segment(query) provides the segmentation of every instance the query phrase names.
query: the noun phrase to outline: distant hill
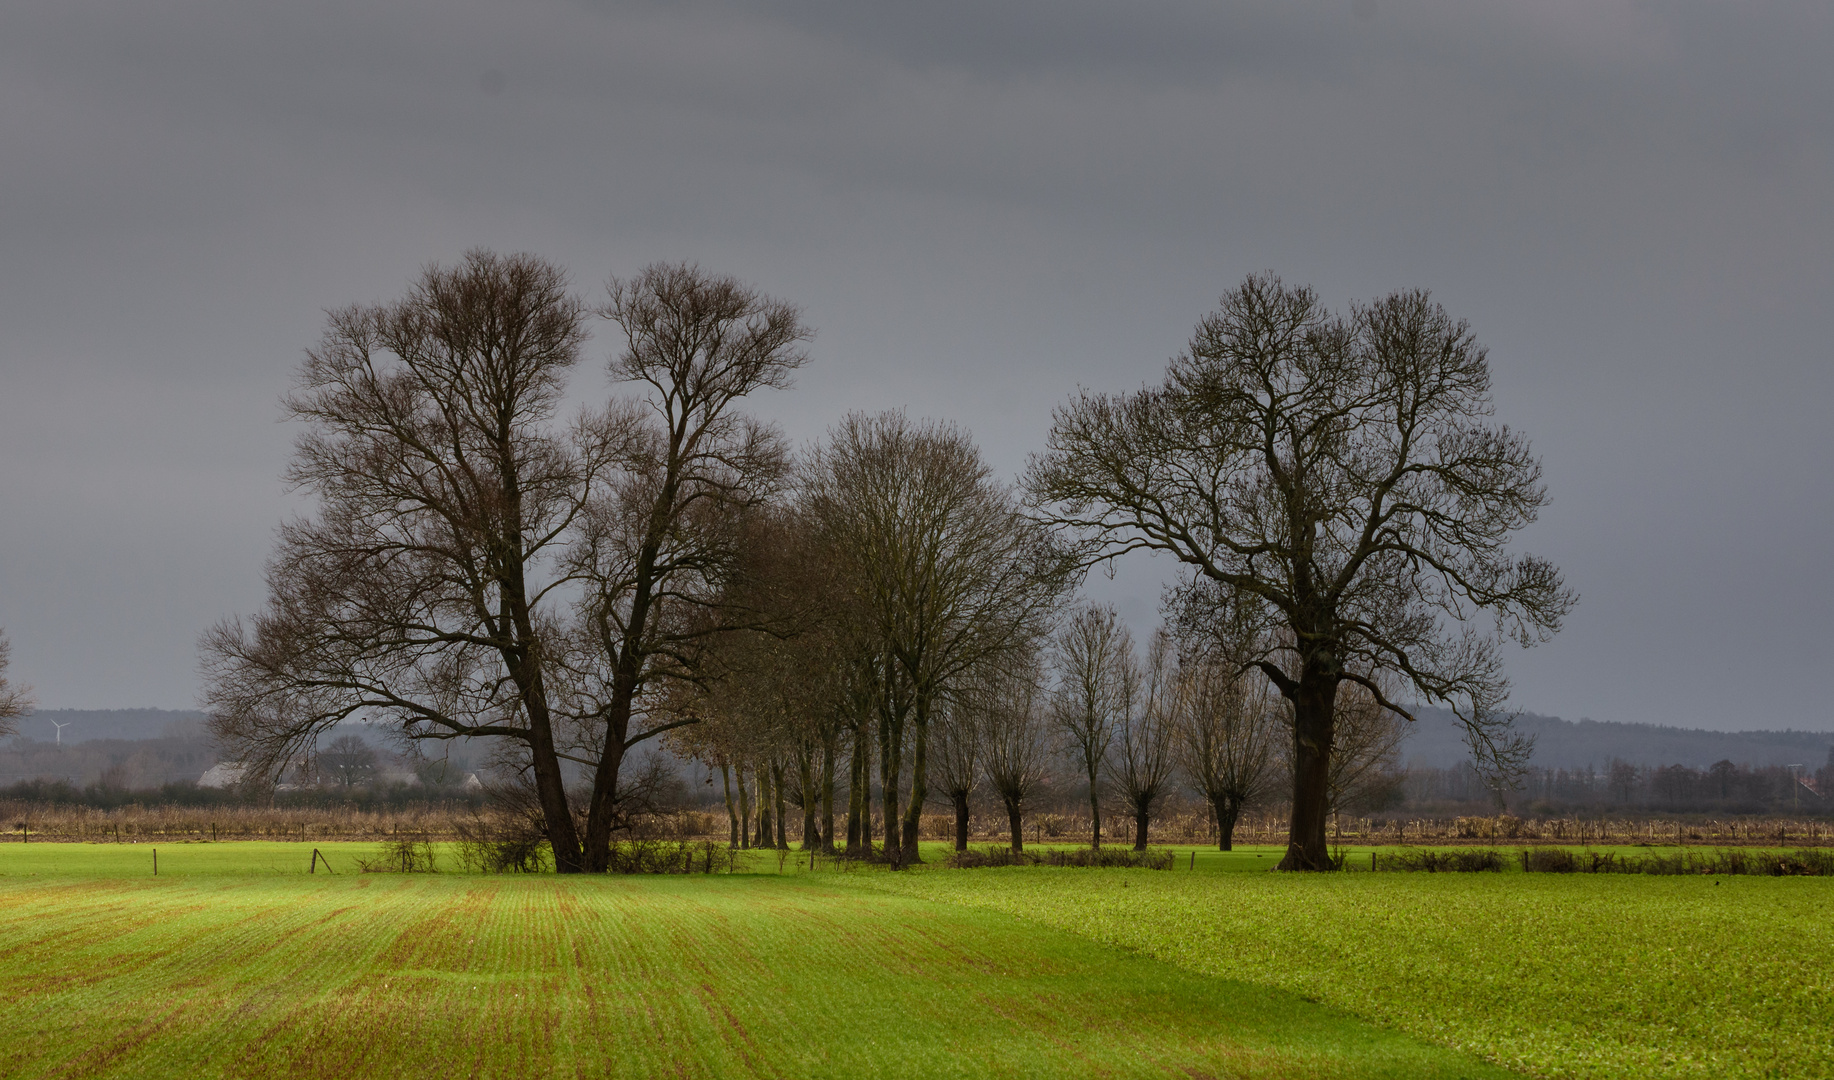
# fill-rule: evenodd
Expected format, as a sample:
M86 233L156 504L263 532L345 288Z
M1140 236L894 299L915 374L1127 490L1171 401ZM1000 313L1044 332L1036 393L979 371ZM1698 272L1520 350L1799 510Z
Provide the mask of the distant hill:
M1834 732L1778 731L1719 732L1656 725L1564 719L1524 713L1516 721L1518 730L1536 737L1531 766L1558 769L1604 767L1613 757L1639 765L1659 766L1677 764L1702 769L1720 760L1756 766L1803 764L1814 770L1834 759ZM1416 710L1420 719L1403 743L1402 760L1423 767L1452 767L1470 760L1456 719L1448 710L1425 707Z
M206 716L204 712L153 709L91 710L54 709L37 711L18 720L18 734L40 742L60 743L56 723L64 724L60 740L63 745L104 739L137 740L168 738L203 738Z
M1518 729L1537 737L1531 765L1548 768L1602 768L1613 758L1650 766L1679 764L1702 769L1721 759L1754 766L1804 764L1812 770L1828 763L1834 750L1834 732L1776 731L1717 732L1656 725L1562 719L1524 712L1517 721ZM19 720L19 735L38 743L57 743L56 721L63 723L63 746L95 741L174 739L207 743L203 712L153 709L95 710L41 710ZM1423 706L1402 747L1402 761L1424 767L1449 768L1465 763L1469 756L1455 718L1448 710ZM349 722L338 730L357 734L380 747L385 741L380 730Z

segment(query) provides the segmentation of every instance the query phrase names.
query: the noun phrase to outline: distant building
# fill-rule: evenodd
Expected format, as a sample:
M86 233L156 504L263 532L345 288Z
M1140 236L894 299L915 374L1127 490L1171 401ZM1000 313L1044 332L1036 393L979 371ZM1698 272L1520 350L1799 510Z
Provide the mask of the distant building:
M241 782L247 774L247 766L236 762L220 762L209 769L197 780L197 786L205 788L229 788Z

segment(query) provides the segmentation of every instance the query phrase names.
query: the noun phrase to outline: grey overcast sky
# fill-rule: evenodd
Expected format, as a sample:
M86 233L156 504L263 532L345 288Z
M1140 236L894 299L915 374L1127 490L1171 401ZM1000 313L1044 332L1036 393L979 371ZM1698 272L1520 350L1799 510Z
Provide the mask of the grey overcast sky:
M1316 286L1333 305L1415 285L1429 288L1491 348L1499 417L1535 439L1555 501L1521 546L1555 558L1583 599L1554 643L1510 657L1517 706L1568 718L1834 730L1829 694L1834 370L1827 322L1834 293L1834 5L1577 3L1029 3L162 3L8 0L0 36L0 621L14 641L13 671L49 707L194 706L196 635L218 617L256 609L274 525L300 506L278 483L292 437L276 402L328 307L395 297L423 265L480 246L548 255L589 292L654 260L692 259L803 305L820 334L798 388L757 403L799 440L815 438L845 409L898 407L964 422L1008 475L1040 444L1053 406L1078 386L1124 390L1156 377L1222 291L1261 268ZM1154 618L1159 567L1138 564L1091 585L1142 625ZM607 392L597 363L579 374L581 396Z

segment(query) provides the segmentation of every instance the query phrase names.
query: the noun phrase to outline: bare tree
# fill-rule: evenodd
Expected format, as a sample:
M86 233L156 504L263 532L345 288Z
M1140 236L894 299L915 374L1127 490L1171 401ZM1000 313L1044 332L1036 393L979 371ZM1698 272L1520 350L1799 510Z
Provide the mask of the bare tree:
M332 311L322 343L308 352L286 409L306 426L287 478L319 498L317 517L287 523L266 572L269 600L260 615L218 624L202 639L205 697L215 735L258 776L275 777L324 731L354 713L389 715L415 738L495 737L513 742L528 773L558 870L584 869L578 832L566 796L555 722L545 607L560 579L552 565L600 467L592 448L571 442L550 425L585 336L582 306L568 292L563 271L536 257L473 251L455 268L429 267L403 300Z
M342 787L357 787L371 782L377 775L378 756L375 750L359 737L344 733L336 738L318 754L318 764L321 772Z
M996 481L967 433L945 423L914 423L897 411L875 415L850 414L834 429L805 472L804 504L847 567L846 574L871 633L870 667L878 686L880 770L888 855L898 862L916 861L918 824L928 793L929 726L945 692L970 668L1018 648L1032 637L1065 585L1067 566L1041 529L1023 515L1012 491ZM911 751L909 802L901 807L900 789L907 736Z
M963 696L982 733L983 769L989 785L1001 799L1008 815L1011 849L1016 852L1023 850L1023 816L1028 802L1047 780L1050 752L1041 670L1036 659L1020 656L996 668L979 671L973 685Z
M585 336L583 306L568 293L564 273L538 258L472 251L458 268L430 267L407 297L393 304L334 311L321 346L309 352L288 409L307 425L288 478L319 496L318 516L287 525L268 571L269 607L249 623L224 622L204 638L208 701L217 735L262 774L272 775L338 720L362 711L392 718L409 739L500 738L514 747L508 763L525 770L558 871L607 870L612 831L631 817L617 787L620 764L631 748L668 727L643 724L642 695L673 679L697 679L703 643L757 620L742 579L752 512L781 473L783 456L776 433L733 412L732 402L754 388L785 385L805 334L793 309L691 267L652 266L630 282L613 282L605 314L625 329L628 344L611 371L645 392L583 419L569 434L553 420ZM584 769L592 784L583 808L570 803L562 762Z
M31 714L34 704L30 687L11 687L5 675L10 659L10 641L0 631L0 737L15 734L17 730L16 719Z
M588 869L601 870L609 850L620 763L632 747L669 727L642 724L636 703L661 680L703 678L700 661L708 641L722 634L765 626L774 614L744 592L742 570L753 513L774 493L787 464L777 431L735 411L738 400L760 389L788 387L792 372L807 362L801 345L812 335L795 307L689 265L654 264L630 280L612 280L602 314L622 329L627 346L611 363L613 375L642 387L642 397L601 417L595 442L617 448L618 479L586 502L569 559L570 570L587 584L580 610L584 634L595 647L577 653L592 660L579 673L573 718L594 777L585 840Z
M1352 683L1339 693L1330 771L1330 811L1333 816L1379 808L1397 795L1403 775L1398 771L1399 749L1407 733L1406 721L1380 704L1375 695L1360 684Z
M1168 551L1210 581L1251 595L1287 628L1255 662L1294 708L1296 759L1287 869L1328 869L1329 765L1338 688L1345 681L1367 685L1387 709L1412 717L1379 690L1377 672L1392 672L1424 700L1447 703L1459 717L1480 766L1499 776L1519 771L1530 748L1498 710L1507 695L1498 648L1505 637L1529 645L1556 631L1575 598L1550 562L1531 556L1511 557L1507 543L1547 502L1538 463L1521 435L1491 423L1490 378L1484 349L1423 292L1400 292L1336 318L1307 290L1263 276L1249 278L1198 325L1187 351L1174 358L1162 385L1116 396L1084 394L1057 410L1047 451L1033 459L1025 480L1031 499L1053 523L1081 539L1091 562L1139 548ZM1492 633L1468 621L1481 612L1495 619Z
M940 710L932 725L931 774L939 790L950 800L955 816L955 851L967 850L971 811L971 798L978 783L984 750L982 728L973 709L957 696L953 696L946 708Z
M1277 705L1264 679L1258 673L1246 674L1225 655L1202 649L1193 651L1180 662L1180 677L1183 688L1176 743L1180 762L1192 787L1208 801L1217 821L1219 850L1232 851L1234 830L1244 809L1262 798L1273 770L1274 750L1284 732L1276 712Z
M1088 781L1092 826L1091 846L1099 850L1102 841L1101 774L1117 729L1133 711L1138 692L1139 674L1131 636L1112 607L1089 605L1076 612L1061 628L1055 639L1052 657L1057 679L1050 703L1052 719L1081 764Z
M1113 784L1135 822L1134 850L1146 850L1150 820L1160 800L1170 791L1175 762L1174 743L1183 690L1169 634L1161 629L1148 648L1143 689L1134 707L1121 714L1116 729Z

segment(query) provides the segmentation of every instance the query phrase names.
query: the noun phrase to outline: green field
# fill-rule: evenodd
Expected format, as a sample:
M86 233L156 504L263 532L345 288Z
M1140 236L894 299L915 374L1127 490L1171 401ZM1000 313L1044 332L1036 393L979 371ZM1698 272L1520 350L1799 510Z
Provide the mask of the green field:
M875 888L1015 915L1207 974L1253 980L1539 1075L1583 1077L1834 1077L1834 924L1834 880L1826 878L1676 877L1609 875L1355 873L1335 875L1205 874L1201 855L1196 874L1025 868L882 875L859 879ZM1213 858L1216 869L1237 869L1253 854Z
M162 847L160 878L151 877L151 848L134 845L37 845L0 848L0 1005L9 1022L0 1076L63 1076L877 1076L1066 1076L1477 1077L1496 1071L1468 1057L1248 982L1209 977L1003 914L862 888L871 873L753 874L601 879L304 873L309 846L249 843ZM367 845L319 845L345 867Z
M1480 1057L1543 1076L1834 1076L1834 1044L1820 1023L1834 1001L1829 879L1410 874L1266 875L1273 849L1179 855L1178 870L988 869L843 872L759 855L751 873L635 878L353 874L374 845L318 844L339 873L306 875L311 845L251 842L160 846L159 878L146 845L6 845L0 848L0 1004L11 1026L0 1056L0 1076L462 1075L467 1076L1509 1076Z

